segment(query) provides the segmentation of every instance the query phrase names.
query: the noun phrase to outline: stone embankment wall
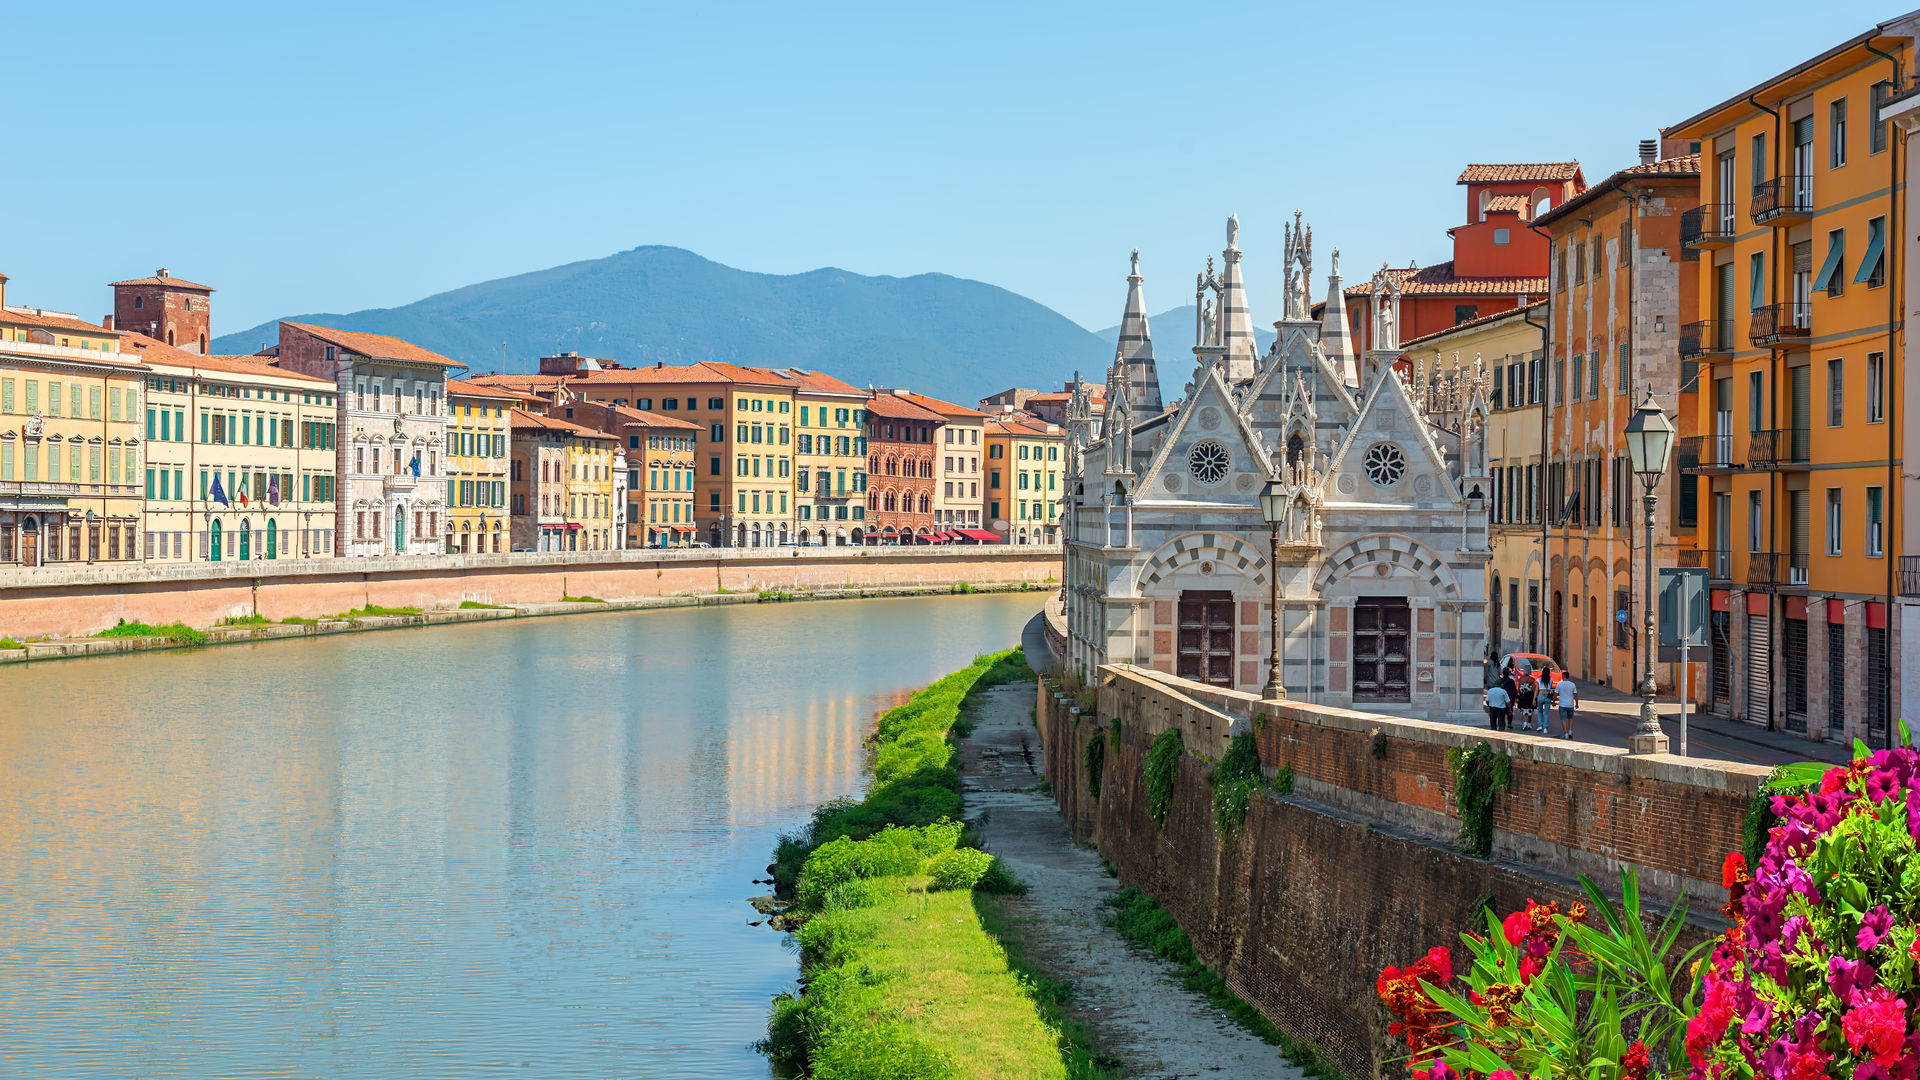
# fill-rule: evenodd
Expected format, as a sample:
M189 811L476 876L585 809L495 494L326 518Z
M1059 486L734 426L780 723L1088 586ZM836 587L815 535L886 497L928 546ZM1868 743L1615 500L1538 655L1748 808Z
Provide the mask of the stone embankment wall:
M1619 865L1634 865L1651 897L1670 901L1684 888L1700 918L1713 919L1720 901L1719 862L1740 845L1743 817L1767 769L1670 757L1633 757L1611 748L1293 703L1275 704L1150 672L1102 668L1095 712L1059 687L1042 684L1037 708L1049 782L1077 839L1094 842L1125 882L1154 895L1187 930L1198 952L1237 992L1291 1035L1313 1042L1351 1077L1392 1075L1405 1048L1388 1041L1373 982L1382 966L1410 962L1433 944L1454 944L1461 930L1483 925L1486 903L1503 913L1526 902L1580 899L1576 876L1587 873L1613 893ZM1494 860L1462 855L1446 751L1485 742L1511 757L1513 787L1494 799ZM1242 826L1224 841L1217 835L1208 772L1234 732L1252 725L1268 773L1284 763L1296 772L1294 796L1257 795ZM1141 763L1158 733L1178 726L1186 748L1164 829L1149 816ZM1088 739L1109 733L1117 716L1121 738L1106 756L1099 799L1090 794L1085 776Z
M607 600L754 592L1043 584L1059 579L1061 550L1056 546L985 546L950 549L922 548L720 549L259 561L210 564L66 566L0 570L0 634L20 638L89 634L125 621L210 627L222 618L258 614L274 621L366 607L456 608L464 600L495 604L533 604L560 601L563 596L588 596Z

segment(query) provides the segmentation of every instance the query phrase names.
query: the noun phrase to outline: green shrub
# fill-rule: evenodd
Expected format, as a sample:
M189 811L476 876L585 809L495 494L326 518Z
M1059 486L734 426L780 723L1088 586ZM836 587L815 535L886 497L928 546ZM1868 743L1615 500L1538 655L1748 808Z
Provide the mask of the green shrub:
M120 619L116 626L98 632L95 636L103 638L142 637L158 637L177 644L202 645L208 640L204 633L178 622L160 625L152 625Z
M25 648L23 644L17 640L9 636L0 636L0 649L18 649Z
M500 609L507 606L480 602L472 600L464 600L459 604L460 609Z
M1455 805L1463 823L1457 841L1464 853L1481 858L1490 857L1492 845L1492 809L1496 792L1511 789L1511 761L1507 754L1495 752L1488 743L1483 742L1464 752L1452 747L1447 752L1448 765L1455 777Z
M879 1024L855 1036L830 1040L812 1060L812 1077L816 1080L952 1080L959 1075L952 1059L899 1024Z
M1014 875L1003 860L995 857L985 872L973 887L976 892L1003 895L1025 895L1028 891L1028 886Z
M363 607L349 610L341 614L324 617L330 619L347 619L421 615L421 609L415 606L388 607L369 604Z
M1250 732L1232 736L1226 752L1212 771L1210 778L1213 789L1213 800L1218 834L1224 838L1243 823L1253 793L1268 787L1259 759L1255 738Z
M939 890L954 889L972 889L984 876L994 860L988 853L975 849L957 849L946 852L927 861L925 868L930 888Z
M228 626L263 625L269 622L268 618L255 613L250 615L225 617L219 620L219 625Z
M1183 739L1178 728L1169 728L1156 737L1149 750L1143 765L1149 813L1158 826L1164 828L1170 805L1174 781L1179 761L1184 752Z
M304 617L290 616L282 618L281 623L287 625L306 625L308 626L317 625L319 619Z
M589 596L562 595L561 601L569 603L605 603L606 601L600 598Z

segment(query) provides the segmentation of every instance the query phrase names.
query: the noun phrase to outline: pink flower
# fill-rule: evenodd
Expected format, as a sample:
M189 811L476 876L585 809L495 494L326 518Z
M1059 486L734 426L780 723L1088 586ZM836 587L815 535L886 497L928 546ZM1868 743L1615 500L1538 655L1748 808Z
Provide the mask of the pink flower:
M1488 1077L1488 1080L1519 1080L1519 1077L1511 1069L1501 1069L1493 1071Z
M1885 904L1881 904L1874 907L1862 917L1861 924L1856 936L1856 943L1862 952L1871 952L1891 928L1892 917Z
M1842 1032L1848 1044L1856 1054L1870 1055L1875 1063L1885 1068L1893 1065L1900 1057L1905 1045L1906 1034L1905 1003L1885 987L1876 986L1861 992L1854 1005L1842 1018Z
M1504 918L1502 925L1503 933L1508 943L1512 945L1518 945L1531 932L1532 926L1530 916L1524 911L1515 911Z

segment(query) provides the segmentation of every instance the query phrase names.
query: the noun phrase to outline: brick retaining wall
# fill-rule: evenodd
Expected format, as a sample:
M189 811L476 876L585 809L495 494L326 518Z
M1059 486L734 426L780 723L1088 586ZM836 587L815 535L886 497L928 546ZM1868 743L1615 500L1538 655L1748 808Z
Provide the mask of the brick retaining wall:
M553 603L568 594L611 600L715 593L973 585L1044 584L1059 577L1060 549L1056 546L982 546L956 549L901 548L729 549L397 557L378 559L285 560L211 564L66 566L0 570L0 636L84 635L125 621L210 627L224 617L259 614L271 620L340 612L365 606L455 608L464 600L501 604Z
M1739 846L1743 815L1766 769L1669 757L1635 758L1609 748L1291 703L1278 705L1137 669L1103 668L1096 712L1082 712L1073 698L1043 684L1038 709L1048 780L1077 839L1093 841L1125 881L1155 896L1185 927L1200 954L1239 993L1290 1034L1314 1043L1352 1077L1372 1077L1395 1071L1384 1064L1405 1051L1387 1041L1373 980L1383 965L1406 962L1483 921L1478 904L1486 897L1503 913L1535 899L1577 899L1576 875L1586 873L1611 889L1622 859L1637 866L1648 894L1671 900L1684 885L1695 909L1709 918L1719 906L1719 860ZM1495 860L1460 855L1446 750L1486 741L1512 758L1513 788L1495 800ZM1284 761L1297 773L1294 797L1256 796L1243 826L1223 843L1216 834L1207 772L1233 732L1253 726L1268 771ZM1141 764L1153 739L1169 726L1180 726L1186 748L1164 830L1148 817ZM1085 786L1086 743L1120 717L1120 745L1106 760L1099 800Z

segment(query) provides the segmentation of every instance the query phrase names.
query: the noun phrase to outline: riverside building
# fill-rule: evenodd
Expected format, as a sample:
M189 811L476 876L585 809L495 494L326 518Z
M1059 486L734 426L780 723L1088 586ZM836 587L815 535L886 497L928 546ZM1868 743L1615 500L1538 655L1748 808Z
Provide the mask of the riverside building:
M1711 583L1709 708L1738 720L1826 739L1888 745L1891 718L1901 715L1900 627L1889 611L1897 599L1903 417L1897 415L1903 348L1904 235L1912 232L1896 139L1876 113L1913 69L1920 16L1910 14L1872 27L1664 130L1668 144L1699 145L1698 208L1683 221L1682 242L1693 257L1701 312L1691 342L1702 370L1695 441L1685 448L1685 467L1698 476L1704 556Z
M146 454L143 482L145 538L141 556L150 562L214 562L331 557L335 551L336 391L328 381L270 365L263 357L201 356L140 334L126 334L126 351L139 355L147 367L143 435Z
M508 550L508 464L511 439L511 413L524 399L516 393L467 381L450 379L446 383L450 408L447 441L445 549L448 553L501 553Z
M277 345L269 351L277 367L323 379L335 387L337 437L335 554L366 558L395 554L440 555L446 549L441 525L446 513L444 460L448 431L446 383L449 370L464 370L465 365L397 338L282 321Z
M1063 493L1065 433L1060 426L1026 414L1006 412L985 421L985 476L984 501L987 527L1003 542L1018 544L1059 543L1059 516Z
M860 539L871 546L919 543L935 532L933 508L940 429L948 422L945 416L910 399L905 391L877 390L869 400L867 429L870 487L867 497L868 527Z
M144 448L140 427L146 367L120 351L121 334L66 313L8 305L6 276L0 274L0 564L93 563L139 561L142 511L140 482Z

